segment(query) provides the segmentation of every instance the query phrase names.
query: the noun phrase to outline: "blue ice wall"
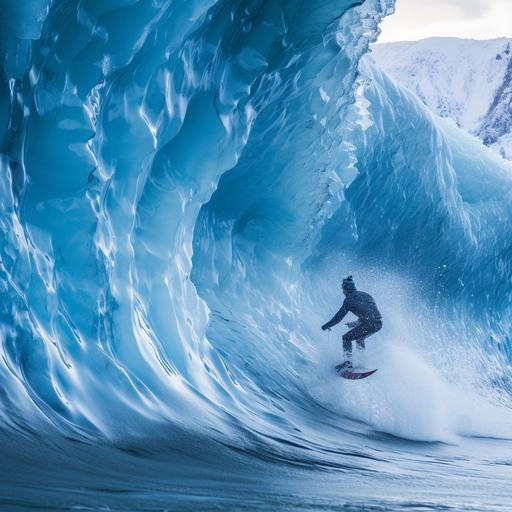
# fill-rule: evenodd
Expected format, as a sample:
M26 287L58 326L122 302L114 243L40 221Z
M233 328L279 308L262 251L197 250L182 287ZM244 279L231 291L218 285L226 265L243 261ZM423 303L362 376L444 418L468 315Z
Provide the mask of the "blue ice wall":
M314 367L318 328L333 302L337 279L345 272L358 272L361 282L378 286L379 274L407 280L411 289L423 291L417 305L386 310L392 326L415 308L432 311L432 322L451 322L452 331L469 324L482 334L466 341L477 354L487 349L504 365L508 348L501 319L508 318L510 168L461 131L433 117L414 97L400 89L362 57L377 34L379 20L392 9L392 1L291 1L117 0L112 2L56 0L50 4L10 2L3 7L16 22L3 34L1 204L0 272L3 411L4 422L24 426L40 422L78 434L114 436L140 430L141 424L166 422L234 439L244 430L263 436L316 431L303 417L313 417L318 401L300 378ZM453 342L463 350L464 339ZM383 288L380 300L390 299Z

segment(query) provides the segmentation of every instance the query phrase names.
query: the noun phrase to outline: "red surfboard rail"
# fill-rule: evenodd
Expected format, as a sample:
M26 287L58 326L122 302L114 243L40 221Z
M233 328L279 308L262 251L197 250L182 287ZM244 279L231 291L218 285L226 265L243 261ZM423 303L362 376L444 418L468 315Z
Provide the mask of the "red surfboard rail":
M361 368L348 368L344 369L337 369L338 375L345 379L352 380L358 380L366 378L370 376L375 373L377 369L372 370Z

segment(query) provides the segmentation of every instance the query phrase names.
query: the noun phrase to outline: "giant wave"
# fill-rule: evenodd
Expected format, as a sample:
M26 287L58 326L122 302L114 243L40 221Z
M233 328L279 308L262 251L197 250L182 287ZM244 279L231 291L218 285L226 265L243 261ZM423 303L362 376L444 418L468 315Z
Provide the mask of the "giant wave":
M453 442L459 436L510 437L510 356L511 166L453 125L432 115L413 95L400 88L363 56L378 33L378 22L394 8L392 0L282 1L172 0L98 2L91 0L34 0L3 5L1 125L2 132L0 246L1 415L4 429L19 432L60 432L77 439L117 439L170 425L243 449L275 451L284 459L298 456L335 463L337 456L329 447L349 445L368 428L407 439ZM339 356L339 341L318 330L339 304L339 280L349 272L375 295L384 312L385 328L371 343L368 360L380 368L378 375L355 388L338 380L330 369Z

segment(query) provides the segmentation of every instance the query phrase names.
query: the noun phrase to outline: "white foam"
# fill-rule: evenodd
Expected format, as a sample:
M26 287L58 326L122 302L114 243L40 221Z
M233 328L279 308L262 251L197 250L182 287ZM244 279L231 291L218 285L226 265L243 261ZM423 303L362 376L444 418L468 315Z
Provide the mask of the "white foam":
M406 297L395 288L386 290L382 284L372 287L378 302L384 305L384 329L367 340L365 354L361 357L354 353L357 365L379 370L372 376L363 380L350 381L342 379L335 373L334 366L343 359L341 337L345 329L339 325L312 347L311 356L316 367L307 381L308 390L320 403L344 416L364 422L377 431L412 440L457 443L460 436L477 436L503 438L512 438L512 410L493 402L492 390L487 390L475 375L478 366L470 347L464 347L461 340L444 338L439 329L431 329L422 323L417 312L405 309ZM386 311L386 305L393 302L378 299L381 294L394 295L395 312ZM417 299L409 297L409 303L417 303Z

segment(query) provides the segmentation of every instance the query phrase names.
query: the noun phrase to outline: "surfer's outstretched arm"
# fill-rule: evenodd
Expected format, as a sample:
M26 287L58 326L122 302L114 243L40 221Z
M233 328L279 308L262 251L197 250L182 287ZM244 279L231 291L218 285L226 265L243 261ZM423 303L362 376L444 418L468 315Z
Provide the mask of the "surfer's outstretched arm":
M348 312L348 309L346 305L346 299L340 309L334 316L331 320L322 326L322 330L326 330L329 329L334 326L340 322L341 322Z

